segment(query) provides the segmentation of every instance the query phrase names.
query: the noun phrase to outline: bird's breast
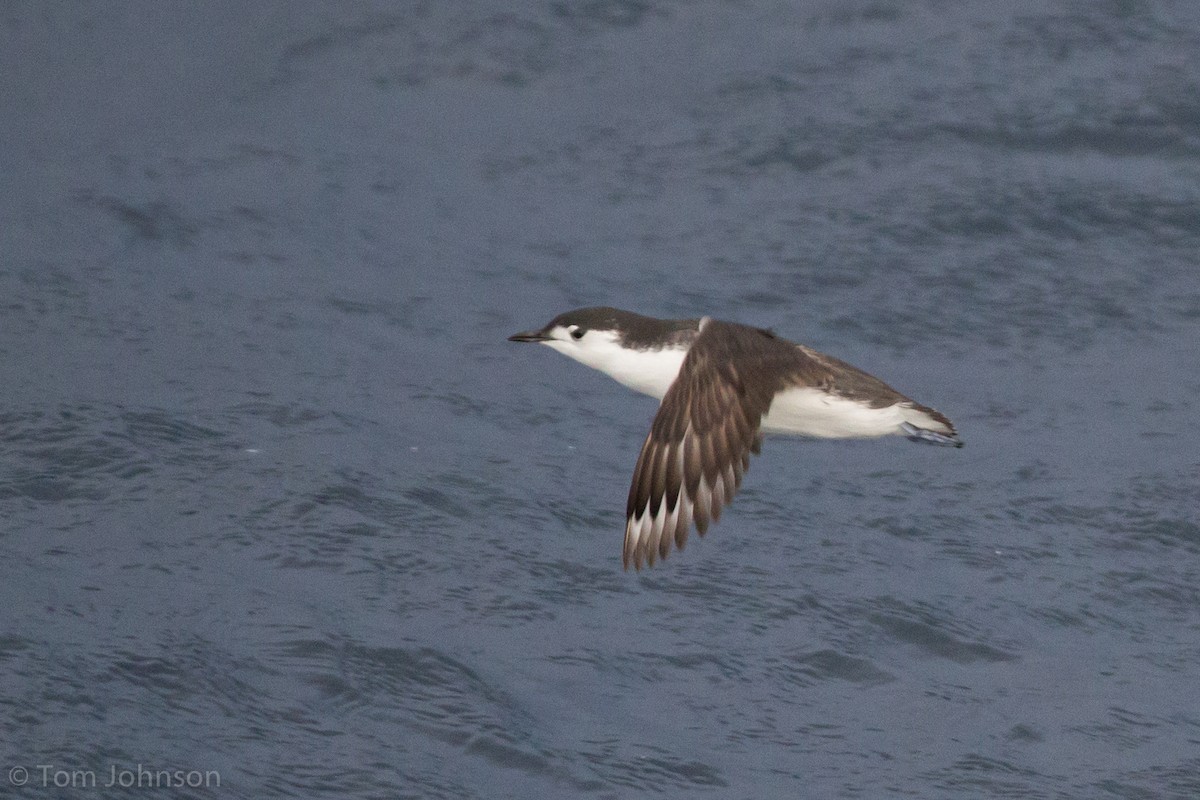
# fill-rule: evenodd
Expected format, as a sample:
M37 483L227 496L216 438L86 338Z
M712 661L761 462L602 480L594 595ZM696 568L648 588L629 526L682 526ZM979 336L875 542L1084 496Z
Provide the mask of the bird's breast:
M638 392L662 399L676 378L686 355L686 349L665 348L658 350L625 350L611 354L607 364L597 366L620 383Z

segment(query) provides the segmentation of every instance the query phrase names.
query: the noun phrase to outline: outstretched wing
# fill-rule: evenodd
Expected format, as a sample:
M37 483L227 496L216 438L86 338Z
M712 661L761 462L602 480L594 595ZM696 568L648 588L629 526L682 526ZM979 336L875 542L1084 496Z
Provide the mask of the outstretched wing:
M759 452L760 424L782 382L806 357L795 346L775 338L772 333L743 325L705 320L675 379L665 396L639 455L628 497L623 563L640 569L644 561L652 567L657 557L666 558L672 542L682 550L693 521L702 536L733 497L749 464L750 454Z

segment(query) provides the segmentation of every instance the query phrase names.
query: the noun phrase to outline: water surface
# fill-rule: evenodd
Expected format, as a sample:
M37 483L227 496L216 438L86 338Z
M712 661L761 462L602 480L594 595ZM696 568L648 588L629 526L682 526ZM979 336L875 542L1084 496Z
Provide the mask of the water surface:
M0 379L0 571L3 765L29 771L24 796L56 796L38 765L106 778L112 768L218 771L220 787L171 787L172 797L443 797L1192 798L1200 794L1200 489L1200 278L1200 12L1190 3L695 3L611 2L468 4L8 4L0 19ZM620 571L622 513L630 473L655 404L550 352L504 341L570 307L607 303L659 316L715 315L765 326L857 364L956 420L968 445L960 451L891 442L769 441L721 524L652 571ZM131 795L99 784L88 797Z

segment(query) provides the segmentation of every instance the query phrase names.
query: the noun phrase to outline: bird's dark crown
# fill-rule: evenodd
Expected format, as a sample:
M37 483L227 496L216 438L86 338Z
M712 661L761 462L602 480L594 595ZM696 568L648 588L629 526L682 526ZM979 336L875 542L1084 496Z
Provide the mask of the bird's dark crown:
M700 319L663 320L605 306L575 309L559 315L548 323L545 330L559 326L568 327L573 325L585 330L613 331L617 334L623 346L639 349L651 349L688 342L698 334Z

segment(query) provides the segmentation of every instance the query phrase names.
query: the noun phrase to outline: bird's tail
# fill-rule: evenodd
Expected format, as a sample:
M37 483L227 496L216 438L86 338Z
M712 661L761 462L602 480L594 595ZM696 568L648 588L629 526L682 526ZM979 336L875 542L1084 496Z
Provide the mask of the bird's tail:
M964 443L958 436L953 423L943 414L934 409L915 403L905 404L904 415L907 419L901 423L900 430L909 440L943 446L963 447Z
M965 443L954 433L943 433L919 427L905 421L900 427L906 437L911 441L944 446L962 447Z

